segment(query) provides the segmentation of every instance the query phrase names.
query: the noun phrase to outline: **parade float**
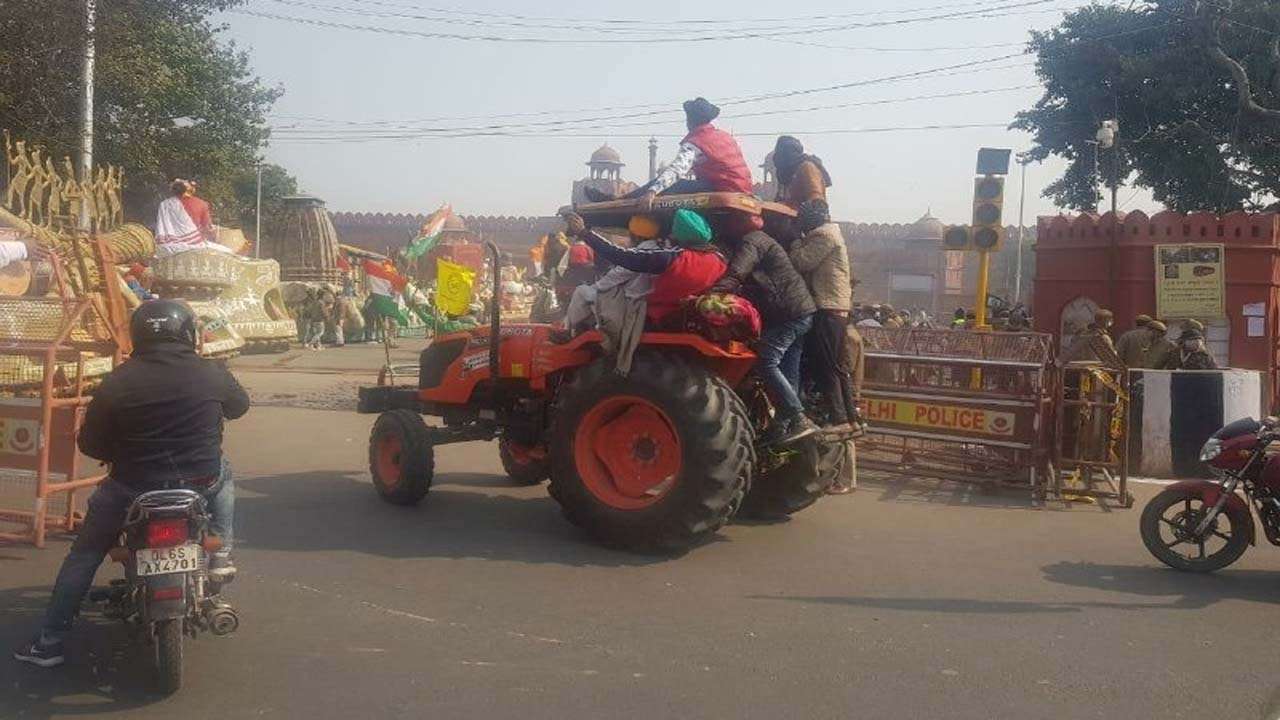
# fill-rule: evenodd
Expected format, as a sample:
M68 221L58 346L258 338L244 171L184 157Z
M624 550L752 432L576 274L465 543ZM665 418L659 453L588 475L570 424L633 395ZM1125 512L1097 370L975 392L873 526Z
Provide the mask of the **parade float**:
M217 241L234 252L197 249L156 259L156 240L151 230L141 224L124 222L121 195L125 172L113 166L100 167L86 181L77 181L70 158L63 158L60 168L40 147L28 148L24 141L4 137L9 179L0 202L0 225L11 239L28 239L57 258L66 277L66 291L80 298L103 286L102 268L108 268L106 281L119 286L126 313L142 302L124 282L131 270L144 266L154 294L187 299L204 324L204 355L226 357L243 352L284 351L297 330L280 296L280 268L274 260L254 260L235 253L248 245L240 231L220 227ZM24 337L49 321L45 307L34 300L54 292L51 279L54 272L48 260L30 259L4 268L0 282L0 320L9 336ZM0 389L39 381L39 367L1 357ZM108 255L100 266L93 257L91 237L101 239ZM85 368L92 376L106 372L110 365L99 362Z

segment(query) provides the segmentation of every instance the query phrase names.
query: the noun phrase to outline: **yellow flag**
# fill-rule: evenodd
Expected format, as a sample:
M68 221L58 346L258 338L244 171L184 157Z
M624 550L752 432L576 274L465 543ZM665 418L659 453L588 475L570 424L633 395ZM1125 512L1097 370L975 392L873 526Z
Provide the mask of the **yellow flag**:
M436 302L439 309L447 314L456 316L466 314L471 303L475 272L469 268L437 257L437 287Z

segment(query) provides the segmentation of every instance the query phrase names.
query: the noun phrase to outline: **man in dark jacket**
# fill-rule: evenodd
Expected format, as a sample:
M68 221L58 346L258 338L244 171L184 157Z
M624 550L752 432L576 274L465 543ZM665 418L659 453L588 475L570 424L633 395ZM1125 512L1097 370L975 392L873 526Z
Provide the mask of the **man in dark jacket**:
M713 286L712 291L738 293L750 300L762 314L763 332L757 348L759 359L757 369L779 408L777 416L764 437L765 443L790 443L816 432L818 428L804 414L799 396L800 366L804 338L811 327L816 306L803 279L782 247L764 231L754 230L739 237L730 232L719 235L731 259L723 277Z
M233 484L221 450L224 420L238 418L249 410L249 398L233 376L224 368L196 354L196 320L190 309L180 301L158 300L143 304L131 317L132 357L104 380L87 409L78 444L81 452L110 464L110 476L90 497L84 522L58 574L40 636L14 654L16 659L49 668L63 663L63 639L71 627L99 565L120 534L129 506L140 493L171 487L186 487L202 491L209 503L212 531L222 537L224 549L210 559L210 576L217 581L229 581L233 572L228 554L232 543Z

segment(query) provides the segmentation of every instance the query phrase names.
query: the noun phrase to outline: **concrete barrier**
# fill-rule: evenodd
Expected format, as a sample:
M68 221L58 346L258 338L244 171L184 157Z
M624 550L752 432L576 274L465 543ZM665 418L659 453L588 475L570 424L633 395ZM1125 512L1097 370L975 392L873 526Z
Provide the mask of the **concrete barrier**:
M1130 475L1164 478L1198 477L1207 474L1198 458L1200 449L1206 439L1228 422L1247 417L1259 418L1269 413L1262 403L1263 383L1262 374L1257 371L1225 369L1201 371L1130 370L1131 403L1130 414Z

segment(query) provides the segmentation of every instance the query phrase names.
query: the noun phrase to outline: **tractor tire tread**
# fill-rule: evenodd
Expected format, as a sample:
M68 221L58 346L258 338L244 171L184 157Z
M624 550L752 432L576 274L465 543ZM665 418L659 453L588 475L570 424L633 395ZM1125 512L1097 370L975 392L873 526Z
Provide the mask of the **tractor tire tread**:
M405 409L394 409L382 413L378 417L371 432L369 447L369 467L375 488L382 499L392 504L404 506L416 506L427 494L433 481L434 471L434 449L427 426L419 413ZM401 454L404 459L399 482L390 487L380 482L378 473L377 438L387 432L398 432L402 438Z
M630 374L625 378L615 375L607 359L590 364L576 375L562 391L552 431L550 496L560 504L567 519L608 545L641 552L680 552L700 543L725 525L741 505L755 466L754 438L744 405L725 381L678 355L641 349L635 356ZM618 393L638 393L658 404L677 426L683 448L682 470L676 487L657 504L635 511L615 510L594 497L579 477L574 463L573 442L579 420L598 400Z

